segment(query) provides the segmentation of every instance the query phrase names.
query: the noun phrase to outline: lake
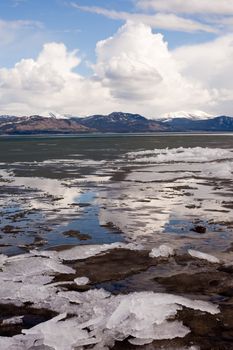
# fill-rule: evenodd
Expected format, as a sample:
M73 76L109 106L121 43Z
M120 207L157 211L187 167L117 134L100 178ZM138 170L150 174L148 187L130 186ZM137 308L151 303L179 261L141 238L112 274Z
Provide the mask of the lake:
M1 209L0 236L0 249L3 263L2 282L6 290L10 288L19 297L0 295L3 304L29 302L58 314L62 313L62 301L57 299L59 294L65 299L65 292L79 294L84 319L88 320L86 303L90 294L104 314L106 306L98 293L111 293L110 310L125 296L132 299L135 292L150 299L152 293L173 294L180 297L201 300L204 304L195 306L182 299L170 301L185 307L179 317L192 331L192 335L168 342L155 343L156 349L173 347L186 349L193 344L198 347L201 343L225 349L232 340L232 323L229 318L229 313L232 308L232 295L233 207L233 135L229 134L97 134L93 135L59 136L17 136L0 138L0 205ZM67 283L64 288L46 291L44 298L19 291L19 281L29 288L32 275L34 289L46 288L52 283ZM199 327L204 327L207 318L201 318L200 312L208 313L212 306L208 322L215 330L210 340L207 331L200 342ZM13 322L10 330L0 326L1 334L12 337L25 327L31 328L25 320L18 329ZM88 277L87 285L74 287L74 278ZM78 311L72 305L74 294L69 294L69 312L74 314ZM132 343L136 346L143 337L138 335ZM185 329L181 327L173 331L181 334ZM14 310L8 317L17 315L19 310ZM164 329L167 329L167 319L164 315ZM116 341L115 349L124 349ZM21 314L35 312L21 309ZM215 312L218 304L221 311L220 315ZM192 324L194 314L198 324ZM45 313L43 321L51 318ZM225 331L226 338L218 335ZM190 313L186 308L197 310ZM223 326L230 321L231 326ZM90 340L86 334L87 341L86 346ZM52 297L56 302L50 303Z

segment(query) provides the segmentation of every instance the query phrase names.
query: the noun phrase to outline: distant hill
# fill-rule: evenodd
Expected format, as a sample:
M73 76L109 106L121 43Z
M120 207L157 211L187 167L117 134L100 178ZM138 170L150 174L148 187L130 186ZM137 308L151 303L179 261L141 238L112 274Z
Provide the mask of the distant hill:
M214 131L212 132L222 131L226 132L233 131L233 119L232 117L224 116L219 116L209 119L200 120L192 119L194 120L183 118L176 118L168 121L164 121L163 124L165 124L167 128L167 130L172 131L182 132L189 131Z
M45 116L41 116L37 115L20 117L16 116L0 115L0 135L49 134L66 134L89 133L129 133L152 132L203 132L207 131L212 132L233 132L233 117L223 116L212 117L202 112L200 115L194 114L189 114L184 112L176 114L169 114L155 120L146 118L138 114L134 114L118 112L114 112L108 115L95 115L87 117L80 117L56 115L51 113Z
M24 117L18 117L12 120L12 117L5 117L3 121L0 115L0 134L51 134L57 133L66 134L79 133L88 132L92 132L92 130L79 123L75 120L71 119L59 119L52 117L51 118L40 116L34 115L36 116Z
M163 131L166 126L159 122L150 120L138 114L134 114L118 112L114 112L106 116L100 115L95 115L88 117L79 119L79 122L83 125L91 129L95 129L96 131L103 132L116 132L120 133L129 132L144 132L159 131Z

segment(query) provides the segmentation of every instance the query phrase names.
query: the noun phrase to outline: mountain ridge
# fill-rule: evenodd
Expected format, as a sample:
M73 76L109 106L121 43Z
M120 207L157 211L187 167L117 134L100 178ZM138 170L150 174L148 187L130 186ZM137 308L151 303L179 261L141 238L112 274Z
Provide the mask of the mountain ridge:
M64 116L50 113L46 116L37 115L25 116L0 115L0 135L40 134L65 134L88 133L118 133L163 132L200 132L204 131L215 132L219 131L226 132L233 132L233 117L223 115L214 117L202 113L203 119L192 114L181 114L181 111L169 118L168 117L156 119L150 119L135 113L113 112L108 115L97 114L85 117L71 116L66 115Z

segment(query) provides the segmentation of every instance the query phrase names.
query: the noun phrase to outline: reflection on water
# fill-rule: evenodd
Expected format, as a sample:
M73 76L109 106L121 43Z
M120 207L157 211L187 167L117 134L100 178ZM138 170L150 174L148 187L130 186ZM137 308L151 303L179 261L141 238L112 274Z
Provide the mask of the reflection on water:
M233 206L231 200L233 186L232 182L233 160L233 136L188 135L138 136L113 135L106 137L85 137L25 138L21 137L0 139L0 144L6 151L0 151L1 230L0 245L1 252L9 254L21 253L36 247L42 249L57 245L75 244L106 243L128 239L140 240L145 244L170 242L177 247L205 248L210 251L216 250L220 252L225 251L231 242L232 214ZM81 240L74 233L63 235L69 231L74 231L88 235L88 239ZM204 226L204 233L195 232L195 225Z
M48 337L61 334L66 348L71 340L72 345L102 348L113 346L115 340L127 338L132 343L139 341L143 349L154 348L166 349L177 348L188 349L201 347L215 349L232 348L232 281L233 177L233 136L176 135L120 136L111 136L16 138L0 138L0 251L9 255L31 251L30 253L12 257L0 256L1 274L1 318L0 327L1 335L12 335L20 333L31 316L42 315L34 327L15 337L0 337L1 347L5 349L21 347L31 349L36 343L39 347L48 346ZM119 243L102 245L122 240L137 241L132 244ZM59 315L45 323L54 313ZM118 319L126 320L124 328ZM152 343L158 337L163 343ZM181 333L184 326L189 334ZM115 343L123 348L127 342L121 344Z
M68 179L61 181L56 179L33 177L24 177L14 176L14 171L8 172L2 170L0 174L1 191L2 195L0 200L1 206L1 226L3 234L0 239L1 252L8 254L16 254L36 247L45 249L52 246L61 245L67 245L102 243L110 243L123 240L119 230L100 226L98 218L99 212L99 206L96 202L97 188L99 183L106 181L105 177L92 176L75 180L75 185ZM80 241L75 235L65 235L63 234L71 230L82 233L87 234L89 238L84 241Z

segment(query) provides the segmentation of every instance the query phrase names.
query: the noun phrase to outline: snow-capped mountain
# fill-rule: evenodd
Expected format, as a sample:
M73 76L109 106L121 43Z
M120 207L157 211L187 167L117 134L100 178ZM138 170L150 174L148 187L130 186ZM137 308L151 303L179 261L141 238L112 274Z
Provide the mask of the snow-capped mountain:
M214 116L202 111L193 111L189 112L185 111L178 111L176 112L171 112L163 115L159 120L162 120L163 122L170 121L174 119L180 119L197 120L205 120L213 118Z
M121 112L114 112L108 115L95 115L84 118L79 118L79 123L89 128L94 129L99 132L146 132L156 130L161 130L160 124L156 121L152 121L138 114L125 113Z
M0 121L3 122L12 121L17 119L18 117L11 115L0 115Z
M65 114L61 114L53 111L46 111L40 114L44 117L47 118L62 119L68 119L72 118L72 115Z
M225 116L221 116L213 117L203 112L184 112L170 113L159 119L148 119L143 116L136 114L118 112L114 112L108 115L95 115L87 117L78 117L49 112L41 115L23 116L23 117L0 115L0 135L6 134L10 135L25 134L52 134L59 133L64 134L87 133L124 133L169 132L233 132L233 117Z

